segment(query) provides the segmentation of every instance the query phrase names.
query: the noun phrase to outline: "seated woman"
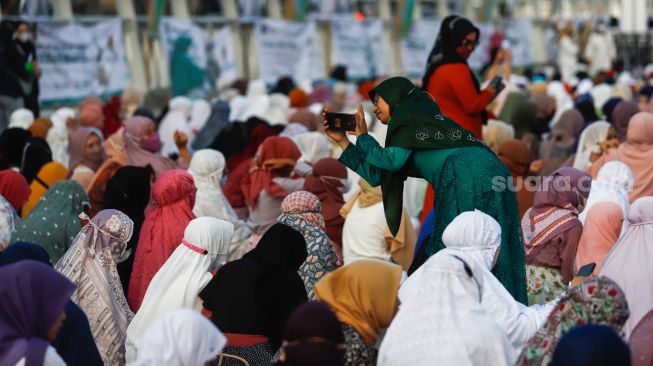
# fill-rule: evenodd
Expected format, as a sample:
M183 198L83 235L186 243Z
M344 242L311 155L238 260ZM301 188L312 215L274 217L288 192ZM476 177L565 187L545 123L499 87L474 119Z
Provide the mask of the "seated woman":
M437 220L429 244L421 247L412 265L413 271L421 265L428 257L444 247L441 238L445 227L461 212L479 209L495 218L502 227L502 248L494 274L516 299L526 303L526 294L523 249L518 227L518 206L515 193L509 190L496 190L493 183L494 177L498 176L511 178L511 174L493 152L471 134L446 117L428 94L415 87L407 78L395 77L384 81L371 91L370 95L375 103L375 115L385 124L389 125L384 149L368 134L361 105L356 116L356 145L350 143L343 131L330 130L325 121L326 133L344 150L340 160L373 186L382 185L385 215L393 235L397 235L402 214L403 182L408 175L426 179L433 186L436 193L434 209Z
M141 306L128 327L126 345L127 355L126 360L131 362L140 351L137 347L138 343L143 341L147 330L167 313L182 308L193 309L199 314L202 309L202 302L198 296L200 292L209 282L212 278L211 272L226 263L229 253L229 246L233 229L233 225L227 222L210 217L200 217L191 221L185 229L184 238L172 254L153 278L147 289Z
M313 288L315 284L325 275L338 268L338 259L325 230L325 221L321 211L322 206L318 197L308 191L300 191L289 194L283 201L281 206L282 214L277 221L296 230L302 234L306 242L308 254L307 259L298 271L304 282L309 300L315 299Z
M317 299L327 304L335 313L342 326L345 342L345 366L369 366L376 365L377 353L375 346L382 331L390 325L398 305L397 294L402 276L402 271L400 266L374 259L363 259L342 267L322 278L315 286L315 291Z
M275 352L281 345L284 327L289 316L301 304L307 301L305 286L297 271L307 258L306 244L303 236L295 230L283 224L274 224L263 236L256 247L242 258L224 265L199 294L205 309L212 311L212 320L227 336L228 344L223 353L243 357L252 366L268 366Z
M624 294L617 284L606 277L600 277L591 280L569 290L563 295L547 321L537 332L522 351L515 364L524 366L549 365L561 338L579 325L588 324L606 325L612 328L615 332L620 333L621 328L629 317L628 305Z
M116 265L123 259L127 243L133 231L133 222L122 212L115 210L102 210L92 219L82 215L89 222L81 231L66 254L56 264L55 269L77 285L71 299L87 314L93 335L102 359L105 365L122 365L125 361L124 343L126 338L126 329L134 314L129 308L122 289Z
M63 323L65 319L65 307L75 289L75 285L46 264L31 260L27 260L4 266L0 270L0 304L0 320L3 324L1 334L0 358L4 365L15 365L60 366L67 365L51 345Z
M622 209L618 204L611 202L602 202L593 206L589 211L578 246L578 248L575 258L575 268L577 270L590 263L595 263L594 275L598 275L605 259L619 238L621 233L623 222L627 217Z
M288 138L273 136L265 139L251 163L248 175L245 175L241 185L250 214L247 222L255 235L260 236L275 223L281 212L281 204L285 196L294 191L300 190L304 180L289 179L297 160L301 157L301 153L293 141Z
M529 304L542 304L552 300L564 291L574 275L574 262L579 242L584 228L578 218L580 208L584 205L588 195L591 179L589 175L573 168L561 168L554 173L545 184L543 188L535 193L533 207L525 212L521 224L524 240L528 289ZM569 189L563 189L567 183Z
M69 170L69 178L78 181L84 190L88 190L90 184L94 177L96 172L102 164L105 158L102 144L103 138L101 131L95 128L89 127L80 127L71 133L69 144L70 153Z
M462 213L451 222L443 233L443 240L447 247L430 258L425 265L413 274L402 287L398 297L402 304L395 323L389 329L384 340L382 358L387 360L389 365L398 365L402 357L416 357L414 361L424 360L418 351L405 348L405 335L408 329L428 327L423 331L427 334L439 334L444 320L434 319L430 322L425 322L423 317L436 316L424 304L431 303L433 308L447 307L446 299L456 299L465 286L474 285L470 290L476 304L467 303L470 311L475 310L479 318L488 317L505 337L509 348L499 343L493 346L493 350L507 358L503 364L513 364L517 353L535 333L545 321L554 305L527 307L514 300L506 290L490 272L495 263L500 251L501 229L497 222L487 214L477 210ZM466 281L471 279L471 283L462 284L448 276L451 271L464 270ZM472 353L474 342L467 339L458 339ZM446 341L440 339L427 346L436 348ZM454 334L445 333L444 337L453 341ZM437 357L448 357L447 352L436 353ZM451 313L444 313L444 317L451 317ZM460 309L453 312L454 319ZM451 305L457 309L457 304Z
M21 221L18 214L31 195L31 189L26 179L19 173L11 169L0 170L0 252L11 242L11 237L14 230L20 225Z

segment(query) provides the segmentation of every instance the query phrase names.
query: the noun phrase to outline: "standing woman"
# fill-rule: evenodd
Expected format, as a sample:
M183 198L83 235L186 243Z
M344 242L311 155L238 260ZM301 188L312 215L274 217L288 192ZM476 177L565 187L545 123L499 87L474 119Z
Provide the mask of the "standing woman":
M478 44L480 37L480 30L467 19L453 14L444 19L441 26L439 35L427 61L427 69L422 81L422 87L434 97L441 109L442 113L473 134L477 139L482 139L482 125L487 122L487 114L485 109L497 94L495 86L490 86L481 91L479 83L466 61Z
M560 30L560 38L558 46L559 47L558 58L558 63L561 75L563 81L567 82L574 78L576 73L579 48L573 39L573 25L570 23Z
M403 207L403 182L407 176L421 177L429 181L435 192L435 216L437 220L429 243L420 247L411 267L411 273L431 255L443 248L442 234L447 225L461 212L478 209L490 215L498 221L503 231L500 256L493 272L516 300L526 303L526 295L523 247L519 231L518 205L515 193L507 189L496 189L492 180L497 176L512 178L511 174L494 153L468 131L464 130L443 114L428 94L417 88L407 78L395 77L383 82L371 91L370 95L375 104L375 114L382 123L389 125L384 149L368 133L360 104L356 119L357 144L351 144L343 132L331 130L325 125L326 133L344 149L340 161L358 174L373 186L381 185L386 219L393 235L398 234Z

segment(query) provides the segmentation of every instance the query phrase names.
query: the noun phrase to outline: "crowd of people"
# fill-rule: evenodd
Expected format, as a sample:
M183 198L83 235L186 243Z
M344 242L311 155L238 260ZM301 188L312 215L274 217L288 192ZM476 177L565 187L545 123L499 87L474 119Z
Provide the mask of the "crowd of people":
M254 366L465 365L653 365L653 275L651 271L653 224L653 66L641 75L613 69L609 62L585 72L564 70L564 64L553 74L536 69L527 76L513 74L509 49L497 49L485 74L477 77L466 62L480 41L480 30L464 17L445 17L420 84L403 77L382 77L355 83L347 80L346 69L337 67L328 80L300 86L289 76L270 88L261 80L221 80L211 101L177 94L163 105L153 105L139 90L130 88L106 101L92 95L75 105L46 110L29 108L28 99L14 98L7 126L0 131L0 365L250 365ZM354 113L355 130L344 132L325 121L328 112ZM22 39L23 26L12 36Z

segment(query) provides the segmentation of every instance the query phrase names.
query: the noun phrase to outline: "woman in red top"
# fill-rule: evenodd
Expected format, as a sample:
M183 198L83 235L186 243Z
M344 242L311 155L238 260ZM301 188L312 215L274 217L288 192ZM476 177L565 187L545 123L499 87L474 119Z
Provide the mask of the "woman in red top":
M481 91L477 79L467 64L467 60L478 44L481 31L468 20L459 16L452 15L444 19L434 47L429 55L427 67L422 86L432 95L444 114L464 128L472 132L477 139L482 139L482 126L487 120L486 108L496 95L496 87L492 85Z

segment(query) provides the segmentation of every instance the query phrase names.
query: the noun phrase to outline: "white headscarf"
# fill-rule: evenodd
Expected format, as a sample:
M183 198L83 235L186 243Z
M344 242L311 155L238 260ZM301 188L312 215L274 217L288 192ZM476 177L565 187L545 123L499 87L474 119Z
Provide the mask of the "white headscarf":
M616 282L626 295L630 316L623 328L626 338L630 337L631 333L640 321L653 307L653 266L653 247L650 242L653 237L653 197L649 196L637 199L632 205L628 215L629 227L627 231L614 246L604 262L600 272L600 276L607 276Z
M611 161L602 166L595 180L592 181L590 192L584 210L579 214L578 219L584 224L588 213L591 207L600 202L612 202L618 204L622 209L625 218L628 217L630 205L629 200L629 195L634 183L634 178L631 170L625 163L618 161ZM623 236L628 227L628 220L624 220L621 232Z
M302 153L300 160L308 163L312 165L321 159L330 156L330 149L328 143L328 141L323 133L319 132L307 132L309 133L300 134L293 138L294 141Z
M243 120L247 120L251 117L256 117L267 120L266 113L270 106L270 99L267 93L267 88L263 80L257 79L258 80L253 80L248 84L247 95L247 107L243 115Z
M34 121L34 115L31 110L24 108L19 108L12 112L9 123L8 128L21 128L27 130L31 126Z
M500 120L490 119L487 124L482 126L482 133L483 139L487 144L490 149L496 153L503 142L514 139L515 134L514 127Z
M558 121L560 116L567 110L573 108L574 103L571 97L567 92L564 86L564 84L559 81L553 81L548 84L547 90L547 94L555 98L556 102L556 112L554 116L551 120L550 125L552 128Z
M227 342L226 337L210 321L200 314L192 310L184 309L177 309L164 315L152 325L138 342L138 358L128 366L203 366L208 362L216 358L217 354L222 351Z
M591 164L589 159L592 152L600 153L601 151L598 143L606 140L611 125L605 121L597 121L585 128L581 134L574 160L573 167L584 172Z
M290 109L290 102L289 98L285 95L280 93L275 93L269 96L270 103L268 109L265 114L265 120L269 121L273 125L286 125Z
M223 220L234 224L234 231L231 242L229 259L234 260L239 259L244 253L244 244L251 235L251 230L247 227L246 223L240 220L221 190L220 182L222 178L225 165L225 159L222 153L218 151L210 149L204 149L198 151L193 155L188 172L190 173L197 188L195 203L193 213L198 217L207 216Z
M482 300L482 293L487 290L481 280L491 263L493 255L500 242L500 227L494 220L477 211L462 213L444 230L452 246L435 254L406 281L400 290L399 296L401 303L399 311L387 331L379 351L378 366L411 365L513 365L517 354L505 333L492 318ZM480 226L462 226L476 224ZM488 259L488 264L481 264Z
M53 125L48 131L47 137L46 139L52 152L53 160L58 162L67 167L69 163L68 140L68 135L67 120L70 118L76 118L76 114L73 109L65 107L65 108L58 108L50 118Z
M179 96L172 99L169 103L169 110L163 119L159 127L158 133L162 144L162 148L160 154L167 157L169 154L178 152L177 146L174 142L174 132L178 130L187 134L190 139L191 133L189 123L192 105L191 99L183 96Z
M174 309L187 308L200 312L202 308L202 301L198 296L200 292L212 278L212 270L225 263L229 254L229 247L233 230L233 225L225 221L208 217L200 217L191 221L186 228L182 242L155 275L148 287L141 306L127 329L127 361L134 360L135 352L134 346L143 336L148 328L165 314Z
M198 99L193 102L191 111L190 120L190 128L194 134L200 131L204 126L208 120L211 113L211 104L207 101L203 99Z
M456 257L468 264L473 274L474 280L478 282L481 290L481 305L498 326L504 331L517 353L535 333L544 322L555 304L554 302L542 306L538 305L527 307L517 302L491 272L494 256L501 243L501 228L495 219L480 211L476 210L461 213L449 224L443 233L442 240L447 247L432 257L443 255ZM403 304L403 298L419 291L417 282L413 282L412 279L419 280L421 268L413 274L399 291L399 298Z
M595 109L600 110L605 103L609 100L612 93L612 86L605 84L600 84L595 86L591 89L590 94L593 100Z
M249 102L248 98L240 95L237 95L230 100L229 103L230 110L229 115L229 122L241 121L239 122L245 121L245 114L248 108Z

